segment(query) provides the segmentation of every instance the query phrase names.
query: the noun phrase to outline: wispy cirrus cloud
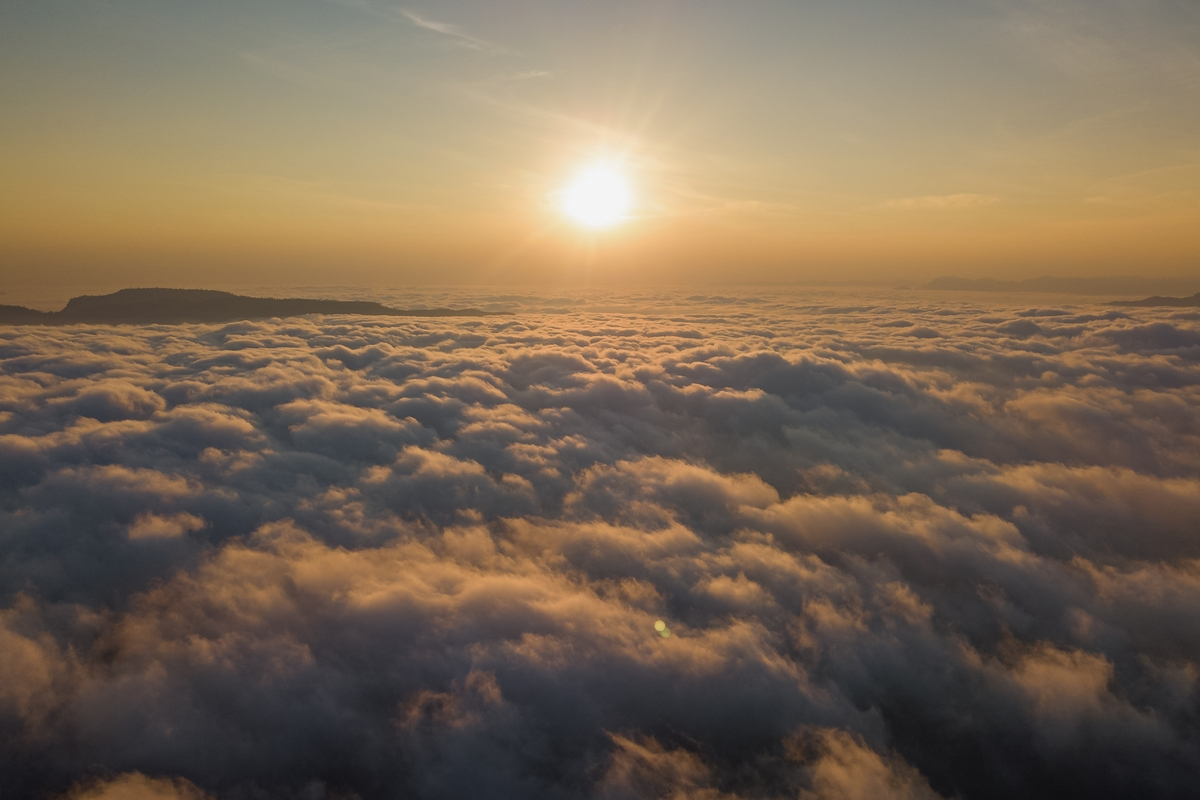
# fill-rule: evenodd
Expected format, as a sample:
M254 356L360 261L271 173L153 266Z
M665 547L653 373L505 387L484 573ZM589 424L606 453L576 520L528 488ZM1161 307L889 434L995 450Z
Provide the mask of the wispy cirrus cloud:
M553 73L546 70L532 69L505 76L501 79L509 81L514 81L537 80L552 77Z
M460 45L472 49L484 51L503 52L504 48L497 45L464 32L454 25L433 20L426 17L411 9L400 9L400 13L415 26L452 38Z

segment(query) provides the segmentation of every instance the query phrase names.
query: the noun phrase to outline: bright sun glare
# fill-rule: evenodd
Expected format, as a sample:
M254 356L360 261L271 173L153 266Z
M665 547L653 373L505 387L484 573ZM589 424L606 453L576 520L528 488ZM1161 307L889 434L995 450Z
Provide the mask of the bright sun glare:
M566 215L581 225L595 229L608 228L625 220L632 205L632 194L626 179L610 166L599 164L582 169L562 194L562 209Z

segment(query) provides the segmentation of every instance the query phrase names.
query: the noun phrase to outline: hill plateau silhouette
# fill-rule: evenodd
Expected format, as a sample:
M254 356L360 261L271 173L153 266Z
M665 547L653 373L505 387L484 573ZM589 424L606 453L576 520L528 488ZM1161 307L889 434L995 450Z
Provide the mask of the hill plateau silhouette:
M0 305L0 324L32 324L55 325L84 324L151 324L218 323L242 320L297 316L309 314L333 314L404 317L490 316L507 312L489 312L473 308L463 309L440 308L407 310L388 307L376 302L311 299L250 297L221 291L194 289L130 288L105 295L73 297L60 312L45 312L16 305Z

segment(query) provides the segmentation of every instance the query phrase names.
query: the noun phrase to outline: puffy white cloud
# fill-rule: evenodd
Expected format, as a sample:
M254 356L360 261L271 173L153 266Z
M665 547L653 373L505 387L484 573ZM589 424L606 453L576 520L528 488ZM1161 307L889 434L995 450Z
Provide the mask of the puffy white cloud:
M806 797L1186 796L1200 767L1196 707L1200 668L1200 359L1200 320L1166 310L927 303L921 295L465 298L469 304L519 310L519 316L464 320L305 318L216 326L2 329L0 344L0 791L83 798L316 797Z

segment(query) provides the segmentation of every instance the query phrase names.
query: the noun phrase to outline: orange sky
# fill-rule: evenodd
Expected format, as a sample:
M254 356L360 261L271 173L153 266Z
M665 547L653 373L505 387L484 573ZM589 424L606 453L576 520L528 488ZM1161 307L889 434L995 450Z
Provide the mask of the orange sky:
M650 3L450 2L400 7L357 0L235 3L51 2L0 8L0 256L0 278L9 283L330 283L658 281L912 281L944 274L1017 278L1038 275L1200 275L1200 7L1173 2L976 2ZM621 162L637 199L629 221L597 235L566 220L554 199L576 170L599 157Z

